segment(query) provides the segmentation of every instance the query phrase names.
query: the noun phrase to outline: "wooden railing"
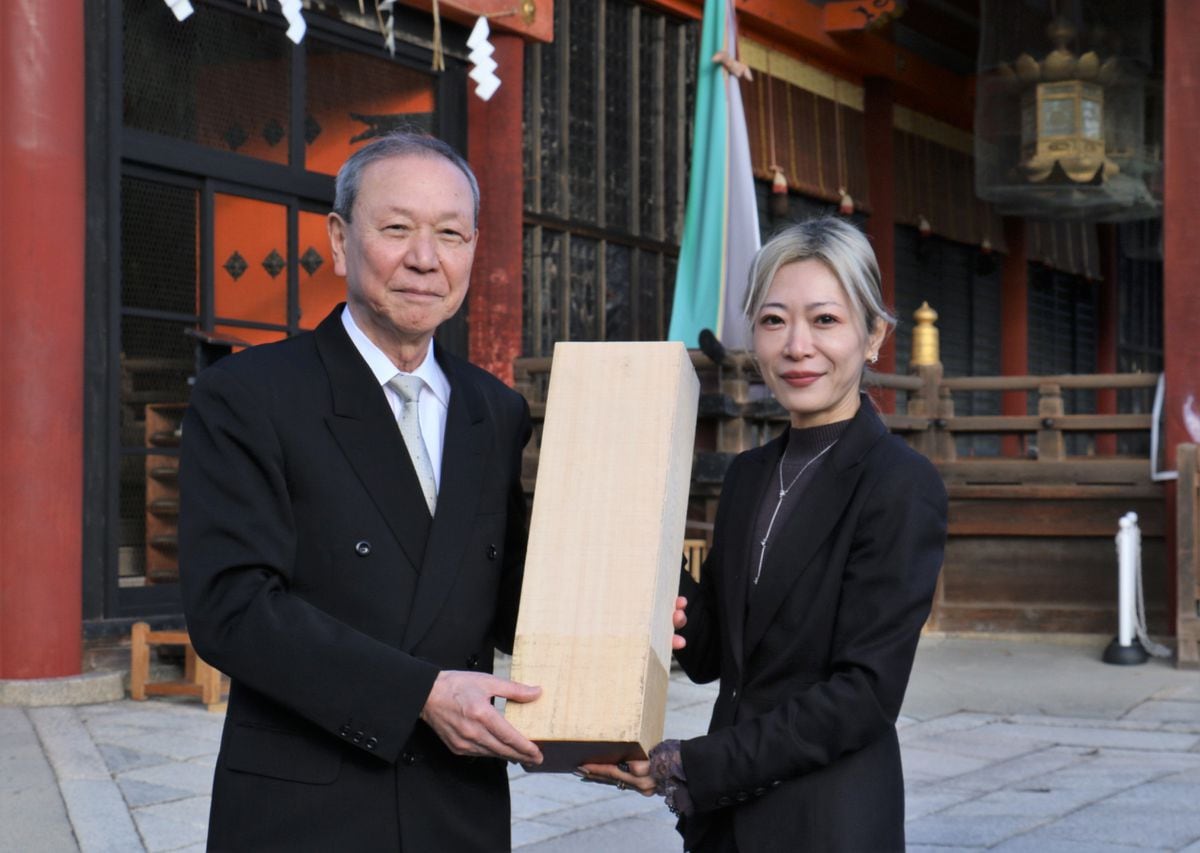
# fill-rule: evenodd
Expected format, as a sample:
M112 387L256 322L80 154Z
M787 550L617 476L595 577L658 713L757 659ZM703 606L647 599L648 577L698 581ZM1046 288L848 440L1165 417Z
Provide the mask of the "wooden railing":
M1177 447L1177 530L1178 542L1176 631L1178 643L1177 664L1178 668L1200 668L1200 451L1197 445L1184 443Z
M928 627L948 631L1014 631L1106 633L1116 629L1113 539L1119 517L1131 510L1138 514L1143 536L1147 610L1152 633L1165 633L1173 616L1167 609L1163 486L1152 478L1149 454L1105 455L1098 450L1117 443L1068 440L1075 434L1140 434L1147 449L1152 416L1134 412L1096 414L1067 411L1075 391L1154 389L1157 374L1128 374L943 378L941 364L920 366L910 375L868 374L870 392L895 406L884 418L890 429L932 460L945 480L950 499L949 543ZM751 357L730 352L719 366L696 350L690 354L702 383L688 520L690 537L708 537L726 468L736 454L766 442L786 426L788 415L767 393ZM1036 415L976 415L955 413L955 396L980 392L1022 394L1022 412L1036 393ZM550 358L520 359L514 365L518 388L526 395L539 428L544 415ZM531 492L536 474L537 438L526 451L523 479ZM987 451L1019 450L1010 454L981 455L980 436L995 435ZM959 455L960 444L978 455ZM618 393L620 389L600 388L596 393Z
M942 377L942 365L921 366L911 375L867 373L867 387L888 392L896 398L895 412L884 414L885 423L938 465L952 484L1082 484L1120 486L1151 485L1148 456L1068 455L1066 437L1073 433L1150 433L1150 413L1067 413L1063 395L1065 391L1152 389L1159 375L1149 373L1037 376ZM720 366L698 351L690 352L701 381L696 467L696 485L719 483L731 456L771 439L788 419L787 413L767 394L752 359L745 353L730 353ZM956 415L953 394L966 392L1037 393L1036 415ZM551 359L542 357L515 361L516 385L528 398L535 421L542 420ZM1017 458L989 457L958 458L957 437L985 435L1025 437L1029 449ZM1103 472L1090 463L1105 461Z

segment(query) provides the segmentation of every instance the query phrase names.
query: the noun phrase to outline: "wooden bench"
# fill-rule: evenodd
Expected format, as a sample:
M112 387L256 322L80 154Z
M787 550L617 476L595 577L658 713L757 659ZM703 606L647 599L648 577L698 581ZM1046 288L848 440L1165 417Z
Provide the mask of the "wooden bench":
M142 701L149 695L178 695L199 697L209 711L224 712L226 704L223 700L225 681L219 671L208 664L196 654L186 630L151 630L147 622L137 622L132 626L131 647L130 693L132 699ZM159 645L174 645L183 646L185 650L184 679L153 682L149 681L150 647Z

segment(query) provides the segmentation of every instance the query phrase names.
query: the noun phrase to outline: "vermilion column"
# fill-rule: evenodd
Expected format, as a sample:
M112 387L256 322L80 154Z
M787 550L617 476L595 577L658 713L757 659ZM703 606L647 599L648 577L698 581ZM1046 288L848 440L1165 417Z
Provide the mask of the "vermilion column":
M1102 279L1099 283L1096 354L1096 369L1098 373L1116 373L1118 368L1118 282L1119 270L1116 226L1109 224L1098 225L1099 248ZM1098 414L1117 414L1117 393L1115 389L1104 389L1096 392L1096 410ZM1114 455L1117 450L1117 438L1115 433L1097 434L1095 441L1095 450L1098 455Z
M893 149L893 82L883 78L867 78L864 82L864 149L871 214L867 222L867 228L880 268L883 300L886 306L895 307L895 175ZM896 369L895 337L891 337L881 351L876 369L884 373L894 373ZM895 392L883 391L878 401L885 411L892 412L895 408ZM902 318L901 322L910 322L911 318Z
M42 0L8 0L0 4L0 268L4 272L0 290L0 679L40 678L79 674L81 666L81 594L84 241L84 35L82 2L48 4Z
M1025 221L1019 218L1007 217L1003 220L1004 236L1008 251L1004 258L1001 276L1001 337L1000 354L1001 374L1008 376L1028 375L1028 265ZM1027 415L1026 392L1005 392L1002 397L1002 415ZM1001 438L1002 453L1007 456L1019 456L1023 450L1019 436L1011 435Z
M481 100L473 93L474 83L470 84L468 115L468 155L481 187L480 233L469 295L469 359L512 385L513 381L513 359L520 355L522 343L522 258L523 162L522 109L524 41L517 36L495 33L491 38L502 84L488 103Z
M1200 242L1192 232L1200 214L1200 161L1195 152L1196 139L1200 138L1200 52L1196 51L1195 34L1200 31L1200 4L1190 0L1164 0L1165 105L1164 112L1163 310L1165 393L1165 447L1168 466L1174 467L1177 444L1185 442L1200 443L1200 286ZM1169 621L1173 628L1176 609L1176 555L1174 490L1173 483L1168 486L1168 553L1170 569L1168 581Z

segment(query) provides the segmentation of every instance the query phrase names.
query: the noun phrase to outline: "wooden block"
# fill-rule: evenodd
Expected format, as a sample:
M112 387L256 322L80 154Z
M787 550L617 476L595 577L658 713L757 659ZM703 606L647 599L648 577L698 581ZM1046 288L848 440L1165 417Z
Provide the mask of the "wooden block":
M514 726L541 746L546 761L539 770L566 772L587 761L613 762L643 757L662 738L671 650L671 616L678 589L700 383L683 346L676 342L558 343L555 350L544 423L511 678L543 687L542 697L530 704L507 703L504 713Z

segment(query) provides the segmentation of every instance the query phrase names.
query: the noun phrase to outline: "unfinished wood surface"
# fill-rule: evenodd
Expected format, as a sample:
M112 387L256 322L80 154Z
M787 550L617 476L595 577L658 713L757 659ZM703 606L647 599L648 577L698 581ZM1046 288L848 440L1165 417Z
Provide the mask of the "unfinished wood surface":
M507 703L504 713L514 726L541 746L546 761L539 770L569 771L586 761L612 762L642 757L662 739L672 635L671 617L679 579L690 480L699 383L686 350L678 343L557 343L555 350L541 441L521 602L511 671L513 680L542 686L542 696L530 704Z

